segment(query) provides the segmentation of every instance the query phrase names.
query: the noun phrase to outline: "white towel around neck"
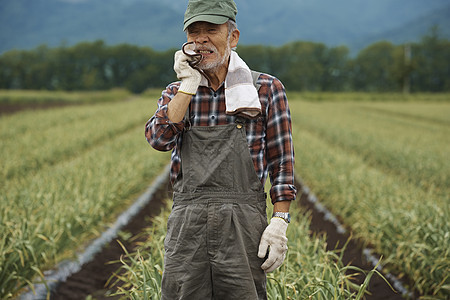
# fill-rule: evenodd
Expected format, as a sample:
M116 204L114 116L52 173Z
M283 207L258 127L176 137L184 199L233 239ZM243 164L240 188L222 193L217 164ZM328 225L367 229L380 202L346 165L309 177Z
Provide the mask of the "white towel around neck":
M226 114L233 115L239 114L253 118L257 116L261 113L261 104L259 100L258 92L253 83L253 79L251 71L247 65L238 55L235 51L231 51L229 66L227 75L225 79L225 92ZM203 76L201 84L207 86L207 80Z

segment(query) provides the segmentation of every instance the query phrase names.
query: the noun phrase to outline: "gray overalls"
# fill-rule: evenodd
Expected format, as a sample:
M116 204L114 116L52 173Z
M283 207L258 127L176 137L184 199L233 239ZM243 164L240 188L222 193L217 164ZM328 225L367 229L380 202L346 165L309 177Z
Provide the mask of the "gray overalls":
M181 153L181 178L174 183L173 209L168 219L167 232L164 244L165 248L164 271L162 282L162 299L190 299L194 300L211 299L266 299L266 277L261 267L264 260L257 257L258 246L262 234L267 225L266 208L266 198L263 187L255 171L248 147L244 122L238 117L236 123L227 125L191 127L184 132Z

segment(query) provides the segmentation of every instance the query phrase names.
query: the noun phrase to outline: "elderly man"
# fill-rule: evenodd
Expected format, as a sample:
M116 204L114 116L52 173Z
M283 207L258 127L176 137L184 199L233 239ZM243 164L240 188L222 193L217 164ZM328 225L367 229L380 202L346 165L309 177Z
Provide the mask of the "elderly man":
M170 176L174 191L172 212L168 218L162 286L162 299L266 299L266 273L274 270L282 264L287 250L286 230L290 221L289 210L290 202L296 198L293 175L294 158L289 107L284 89L280 81L272 76L251 71L242 59L232 49L237 46L240 34L235 22L237 10L234 0L190 0L185 14L184 25L190 50L176 52L174 68L180 81L172 83L163 91L155 115L146 123L146 137L151 146L160 151L172 150ZM268 226L266 211L266 197L264 185L268 174L272 185L270 191L274 213ZM195 56L200 57L200 62L193 63Z

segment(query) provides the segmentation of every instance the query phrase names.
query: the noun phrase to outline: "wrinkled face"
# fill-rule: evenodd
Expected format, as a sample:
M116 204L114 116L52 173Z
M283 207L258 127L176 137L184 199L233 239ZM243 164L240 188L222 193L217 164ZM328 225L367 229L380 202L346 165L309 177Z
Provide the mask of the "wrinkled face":
M195 42L195 52L202 54L203 59L197 67L198 67L204 70L214 70L228 63L228 60L231 52L231 48L236 47L239 37L239 31L235 30L229 34L228 31L228 23L218 25L206 22L196 22L187 27L187 42Z

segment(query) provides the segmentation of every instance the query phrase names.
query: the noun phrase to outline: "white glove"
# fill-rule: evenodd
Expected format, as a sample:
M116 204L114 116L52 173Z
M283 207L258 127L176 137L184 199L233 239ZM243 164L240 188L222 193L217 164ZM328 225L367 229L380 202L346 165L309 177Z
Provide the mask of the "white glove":
M272 272L282 264L285 258L287 250L288 249L287 244L288 240L286 236L286 231L289 224L280 218L274 217L266 228L262 235L259 246L258 257L260 258L264 258L270 245L270 249L268 257L261 267L266 273Z
M188 63L189 57L182 52L182 50L180 50L175 53L174 71L176 72L177 76L181 81L181 85L180 86L179 91L183 92L187 94L195 95L201 80L201 75L199 71L192 68Z

